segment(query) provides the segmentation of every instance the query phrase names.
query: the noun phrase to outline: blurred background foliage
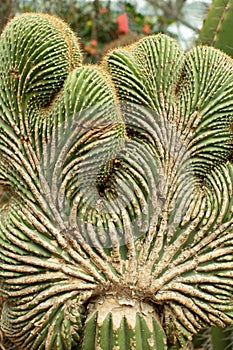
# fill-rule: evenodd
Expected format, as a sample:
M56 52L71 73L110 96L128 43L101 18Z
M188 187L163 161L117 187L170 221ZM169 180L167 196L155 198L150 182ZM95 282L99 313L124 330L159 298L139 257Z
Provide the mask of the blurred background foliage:
M54 14L64 19L77 34L80 38L86 61L94 63L100 60L103 55L111 48L129 44L142 36L162 32L170 35L176 38L185 49L191 47L194 41L197 36L205 15L212 0L126 0L124 1L110 0L5 0L0 0L0 33L9 19L22 12L41 12Z

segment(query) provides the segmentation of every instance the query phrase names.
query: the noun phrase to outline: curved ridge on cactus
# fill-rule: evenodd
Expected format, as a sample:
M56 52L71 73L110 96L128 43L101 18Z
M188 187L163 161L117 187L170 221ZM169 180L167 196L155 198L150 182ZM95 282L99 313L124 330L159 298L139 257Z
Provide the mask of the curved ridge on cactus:
M66 24L54 17L37 14L25 14L14 19L8 24L0 39L0 156L0 183L11 190L11 200L0 210L0 265L1 293L4 301L1 319L1 328L9 342L24 350L125 349L129 348L161 350L181 348L201 329L209 325L225 326L232 323L232 273L233 203L232 126L233 61L227 56L214 48L198 47L185 54L174 40L164 35L148 37L129 47L115 50L108 54L101 66L83 66L77 39Z

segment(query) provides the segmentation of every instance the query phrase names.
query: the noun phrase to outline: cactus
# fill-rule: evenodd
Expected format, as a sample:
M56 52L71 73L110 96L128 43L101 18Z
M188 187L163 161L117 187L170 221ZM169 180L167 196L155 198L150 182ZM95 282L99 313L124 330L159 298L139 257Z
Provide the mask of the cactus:
M193 211L194 215L190 213L183 225L181 220L179 225L172 233L172 238L168 233L164 235L160 250L160 257L156 262L159 273L159 280L163 279L165 292L158 291L157 297L162 294L168 308L169 316L164 317L172 320L167 326L176 329L175 334L194 333L200 329L205 322L214 325L224 326L213 320L210 309L219 297L227 301L226 290L231 294L231 288L223 286L216 278L224 279L232 273L227 271L225 263L230 263L231 259L228 254L217 257L217 252L220 247L217 242L224 241L227 234L232 234L232 165L230 161L232 154L232 105L231 98L228 92L232 91L232 77L226 78L226 74L232 71L232 60L221 52L212 48L204 47L196 47L186 54L182 52L176 43L162 35L141 40L136 44L124 49L116 50L109 54L104 63L111 74L121 100L136 104L154 110L168 120L178 131L190 155L189 159L192 165L193 177L189 179L187 168L186 173L186 180L193 188L194 197L189 204L189 209L184 217L188 214L189 210ZM167 137L166 132L158 138L151 136L152 145L156 145L160 151L157 158L164 160L167 155L161 145L161 139ZM186 270L183 277L180 273L175 277L175 267L189 262L191 268ZM179 186L174 187L171 181L166 198L176 196ZM169 282L164 280L162 276L168 274L170 269L174 274ZM138 119L139 130L136 137L140 137L140 131L145 129L144 123ZM225 195L223 191L223 177L230 186ZM198 260L194 265L194 260L198 259L199 253L201 261L206 254L206 260L199 265ZM171 243L177 246L172 254ZM212 297L217 298L213 304L209 301ZM134 130L128 126L128 132L133 134ZM204 242L207 238L208 242L204 249ZM228 227L221 232L221 227ZM225 249L225 242L220 249ZM225 210L223 203L227 200ZM208 314L206 321L202 318ZM183 183L184 191L188 190ZM174 207L178 211L178 203ZM192 324L192 318L195 313L195 317ZM186 197L180 193L182 199ZM170 297L171 304L167 303ZM172 144L171 137L168 142ZM141 131L142 141L144 136ZM222 313L224 308L220 307ZM179 164L180 168L185 167ZM158 283L157 279L154 284Z
M1 152L0 177L2 185L11 189L12 194L9 203L2 208L0 230L1 287L5 301L2 309L1 327L6 337L21 349L69 349L79 343L85 303L100 283L104 283L106 276L99 271L106 268L107 275L114 275L104 257L103 262L82 237L80 248L69 246L68 237L72 238L73 224L78 234L80 228L73 221L73 213L76 209L81 217L84 208L78 208L76 188L72 182L78 180L75 176L82 159L85 169L89 169L88 162L92 161L92 172L99 171L93 161L94 152L104 151L106 159L114 156L124 140L124 126L121 115L115 106L117 98L109 77L97 67L83 66L78 41L67 25L55 17L33 14L25 14L11 21L1 36L0 50L1 54L0 112L1 136L0 146ZM66 171L66 179L61 178L61 171ZM103 106L107 106L107 110L103 115ZM98 180L101 186L101 170ZM62 212L63 206L68 212ZM80 162L75 164L76 157ZM64 156L64 164L60 163Z
M149 350L184 349L198 331L208 326L225 326L231 324L233 318L232 307L233 195L232 135L233 113L233 59L213 48L198 47L185 54L174 40L162 34L145 38L127 48L112 50L99 66L83 66L78 41L67 25L55 17L38 14L24 14L13 19L6 27L0 38L0 185L10 189L11 196L0 212L0 273L2 306L1 329L4 334L5 347L38 350L144 349Z
M208 12L201 30L198 37L197 44L204 44L208 45L213 46L220 49L232 57L233 57L233 39L232 35L231 30L233 23L233 0L213 0L212 4Z

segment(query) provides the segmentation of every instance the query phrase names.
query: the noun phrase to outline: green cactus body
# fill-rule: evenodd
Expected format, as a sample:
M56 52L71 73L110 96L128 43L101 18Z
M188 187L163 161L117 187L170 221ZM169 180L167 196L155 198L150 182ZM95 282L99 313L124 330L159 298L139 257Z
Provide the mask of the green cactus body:
M186 344L183 338L188 338L189 334L198 331L206 321L211 325L218 323L222 317L214 321L209 306L216 308L209 298L218 297L225 299L225 286L220 293L221 281L217 282L216 277L224 279L224 265L231 256L214 257L220 247L215 244L226 239L226 232L232 235L232 165L230 161L232 154L232 104L231 100L232 78L228 75L232 68L232 60L216 49L205 47L196 47L185 54L173 40L163 35L147 37L128 47L112 51L105 59L103 65L110 73L117 89L120 100L139 105L152 110L169 122L174 128L164 127L166 123L161 120L160 130L161 134L154 132L145 140L145 130L150 130L150 126L145 126L149 119L142 120L142 114L137 121L137 138L155 148L154 155L163 163L162 167L168 175L167 193L161 221L158 225L163 233L163 239L159 243L159 228L152 250L155 263L153 275L158 305L160 296L165 303L164 313L167 332L179 347ZM128 135L135 138L135 130L132 126L132 114L125 112ZM179 151L173 151L177 144L186 149L179 160ZM192 188L189 200L185 205L185 196L183 191L189 192L186 184ZM187 269L175 275L176 268L186 265ZM171 129L176 129L182 143L176 141L177 134L172 135ZM199 265L198 260L205 256L209 258ZM231 301L228 308L223 312L230 316ZM162 140L166 140L166 144L170 144L170 150L166 149ZM222 191L226 184L228 189L225 195ZM179 207L183 213L178 217ZM177 156L177 160L172 159L172 154ZM170 208L166 214L166 203ZM159 280L163 285L160 292ZM180 179L185 173L184 182ZM178 164L178 173L174 170ZM208 305L203 301L209 299ZM169 281L165 282L167 274ZM161 130L167 130L163 134ZM224 242L222 248L226 247Z
M231 30L233 22L233 0L213 0L212 4L208 12L201 30L198 37L197 44L204 44L208 45L213 46L220 49L232 57L233 57L233 40Z
M112 349L159 350L184 348L197 332L207 326L224 326L232 323L232 303L233 171L232 160L233 63L230 57L213 48L198 47L185 54L174 40L164 35L148 37L126 48L115 50L108 54L101 66L83 66L78 41L65 23L56 18L39 14L25 14L14 19L7 25L0 39L0 184L11 190L11 198L0 210L0 272L2 305L1 326L8 349L31 350L98 350Z
M86 328L84 333L83 344L83 349L101 349L105 350L110 349L156 349L163 350L167 349L167 345L166 336L161 326L161 322L153 306L134 299L112 296L108 296L110 297L97 299L94 304L90 306L89 314L86 321Z

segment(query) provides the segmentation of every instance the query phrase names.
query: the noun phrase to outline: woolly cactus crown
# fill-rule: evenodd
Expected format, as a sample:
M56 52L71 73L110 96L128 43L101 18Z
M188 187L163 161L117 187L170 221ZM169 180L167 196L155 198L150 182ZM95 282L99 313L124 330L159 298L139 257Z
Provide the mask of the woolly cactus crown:
M185 54L174 40L164 35L150 36L126 48L114 50L106 56L101 66L83 66L78 42L68 26L55 17L38 14L24 14L9 22L0 39L0 182L12 191L10 201L0 210L0 267L1 289L4 300L0 327L11 344L8 348L57 350L86 349L162 349L182 347L194 334L207 325L224 325L232 323L233 209L232 123L233 119L233 60L218 50L207 47L197 47Z

